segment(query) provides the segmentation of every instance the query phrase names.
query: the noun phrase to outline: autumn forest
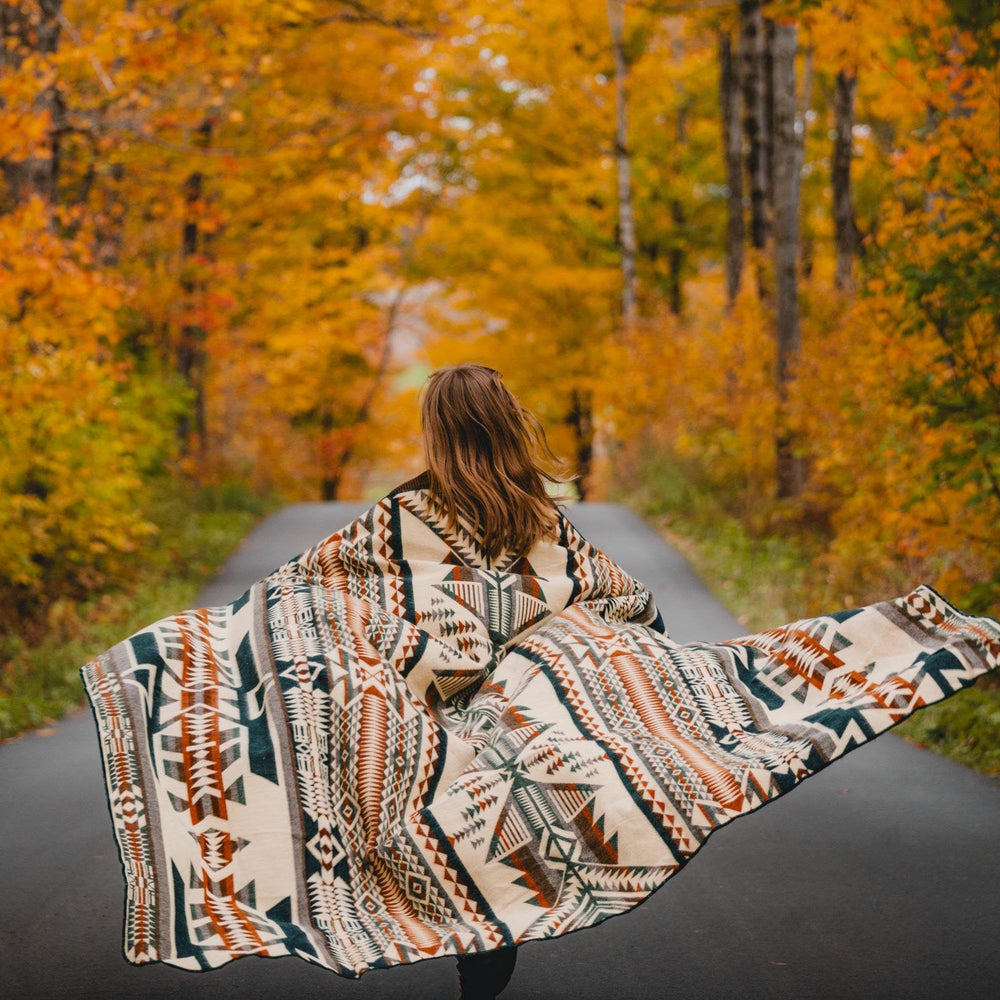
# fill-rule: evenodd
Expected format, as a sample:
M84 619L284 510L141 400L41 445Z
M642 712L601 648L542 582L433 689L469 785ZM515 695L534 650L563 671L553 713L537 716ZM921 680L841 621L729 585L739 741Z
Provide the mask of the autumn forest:
M206 0L199 2L13 0L0 6L0 632L43 620L55 601L76 601L133 576L159 530L150 502L168 481L189 491L230 483L286 501L375 497L420 468L416 391L432 367L465 359L491 364L543 421L582 498L628 500L655 468L669 467L757 537L800 538L824 593L847 605L928 581L971 610L997 612L1000 570L1000 4L962 0L787 0L511 0Z

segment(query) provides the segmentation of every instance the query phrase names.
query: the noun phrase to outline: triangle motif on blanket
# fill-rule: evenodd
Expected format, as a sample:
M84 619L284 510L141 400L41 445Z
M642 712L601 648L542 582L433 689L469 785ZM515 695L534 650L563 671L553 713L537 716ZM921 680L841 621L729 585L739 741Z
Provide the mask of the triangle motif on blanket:
M456 566L437 587L460 606L473 613L488 629L491 641L498 645L505 645L514 637L551 614L536 577L486 570L468 566Z

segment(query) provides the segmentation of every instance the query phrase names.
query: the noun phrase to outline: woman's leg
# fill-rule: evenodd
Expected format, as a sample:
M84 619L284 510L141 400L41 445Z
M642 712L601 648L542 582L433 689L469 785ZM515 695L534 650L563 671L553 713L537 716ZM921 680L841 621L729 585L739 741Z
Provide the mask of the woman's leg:
M460 1000L494 1000L509 982L515 967L517 949L513 946L501 948L493 951L458 956L458 964L460 991Z

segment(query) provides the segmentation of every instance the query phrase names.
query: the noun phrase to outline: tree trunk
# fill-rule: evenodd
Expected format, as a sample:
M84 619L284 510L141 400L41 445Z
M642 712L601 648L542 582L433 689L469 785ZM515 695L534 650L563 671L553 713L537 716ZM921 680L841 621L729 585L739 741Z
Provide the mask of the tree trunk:
M853 260L857 253L858 239L851 187L851 166L853 143L854 105L856 89L856 75L842 68L837 74L834 105L835 115L835 132L832 165L833 207L835 230L836 261L835 284L837 288L847 291L853 288Z
M615 70L615 87L616 109L614 146L618 197L618 241L620 249L622 277L622 319L626 331L631 329L637 313L636 270L636 233L634 221L632 198L631 162L627 139L627 123L626 82L628 68L623 44L624 22L624 0L606 0Z
M683 273L686 254L681 236L683 227L686 220L683 203L680 199L674 198L671 202L671 216L677 236L671 248L669 256L669 307L672 314L679 317L683 309Z
M575 481L580 501L585 500L589 490L589 481L592 463L594 430L593 426L591 398L589 392L574 388L570 393L570 409L566 417L566 422L572 430L574 438L576 455L576 476Z
M124 195L125 165L119 161L112 161L107 167L107 179L106 208L103 214L104 218L96 221L95 228L95 259L104 266L114 267L119 263L124 239L124 223L127 207ZM125 57L119 53L112 62L109 75L112 82L122 70L125 64ZM129 15L134 11L135 0L126 0L124 9Z
M810 45L804 49L802 79L797 116L798 148L798 175L801 179L804 164L806 139L809 123L809 115L811 105L814 71L814 47ZM812 273L814 246L811 234L800 237L800 276L807 281Z
M345 460L324 465L321 475L320 484L320 499L326 502L338 500L346 464ZM320 421L320 429L325 441L337 427L331 410L328 406L323 412ZM352 449L353 442L349 442L344 451Z
M49 114L47 154L29 156L20 160L3 159L2 170L7 189L6 210L10 210L36 194L52 204L57 198L60 135L64 127L65 110L59 88L54 83L36 95L31 110L35 114ZM55 53L59 45L61 0L39 0L35 4L0 3L0 70L17 70L28 55L48 56Z
M769 222L767 212L767 196L766 133L764 71L764 29L760 0L740 0L740 57L744 123L744 130L748 141L747 170L750 183L751 211L751 242L754 247L761 248L766 245L769 235Z
M763 21L764 31L763 54L764 122L763 158L764 162L765 197L770 219L774 218L774 195L775 189L774 154L774 66L773 55L775 23L773 19L764 17Z
M730 310L738 293L744 257L743 166L741 125L740 121L741 101L738 75L728 29L719 33L720 95L724 154L728 194L727 199L726 276L727 299Z
M800 338L796 265L798 257L800 171L799 142L795 127L796 115L796 78L795 74L796 28L793 24L776 24L774 35L774 98L775 203L774 248L777 333L777 388L779 403L777 446L777 494L782 497L797 496L802 492L804 473L802 460L793 455L793 443L785 424L785 411L791 368L800 348Z
M686 248L688 243L684 229L686 214L683 200L676 197L670 200L671 219L674 227L674 234L669 257L669 304L671 313L678 317L683 309L683 275L687 255ZM672 40L672 56L674 64L678 69L678 76L675 80L674 87L676 106L675 148L680 152L687 143L687 118L692 100L685 92L679 73L684 57L684 44L680 18L671 18L668 22Z
M206 377L207 359L205 347L205 330L196 323L185 322L182 326L175 356L176 369L194 394L192 416L184 415L179 422L178 430L182 447L186 450L190 449L190 435L195 436L195 449L200 455L204 450L206 439ZM180 286L189 307L204 288L197 276L197 263L193 260L203 249L203 235L199 223L204 195L204 176L200 170L193 170L184 182L185 214L182 230ZM209 148L213 125L210 119L205 119L197 130L195 142L200 148Z
M120 261L124 236L124 221L126 214L126 204L123 191L125 168L121 162L112 162L108 167L106 173L106 207L100 218L95 220L94 233L94 251L95 259L99 265L109 267L117 266Z

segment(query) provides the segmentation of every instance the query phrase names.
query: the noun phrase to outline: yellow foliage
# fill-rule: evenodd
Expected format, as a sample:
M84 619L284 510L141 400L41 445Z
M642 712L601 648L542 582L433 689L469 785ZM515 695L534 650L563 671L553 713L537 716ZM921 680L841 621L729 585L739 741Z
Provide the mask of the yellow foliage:
M614 154L615 90L603 0L530 0L514 5L395 0L332 15L326 5L255 0L149 5L72 0L56 53L20 51L0 71L0 161L57 171L53 204L5 188L0 222L0 331L9 378L0 387L0 554L17 600L90 586L123 568L123 557L150 530L141 517L144 484L179 448L181 472L205 480L236 476L299 499L372 491L419 465L414 393L427 368L471 357L496 367L545 422L555 446L595 495L631 442L641 438L670 454L759 532L780 524L830 541L818 568L843 590L922 573L969 592L1000 580L995 541L1000 493L989 485L998 453L996 247L1000 205L997 73L972 59L982 39L958 31L946 0L908 7L885 0L767 4L768 14L800 23L799 75L814 74L804 129L800 300L803 343L786 407L777 405L773 315L756 286L773 284L766 254L747 254L739 298L727 308L723 274L726 204L718 99L718 30L732 27L735 9L708 7L672 17L646 5L626 5L628 145L637 236L638 322L626 335L621 327L621 238ZM830 176L833 80L841 70L858 76L852 182L864 253L854 297L835 292ZM806 492L798 502L775 500L775 434L786 430L807 466Z
M114 315L122 301L122 289L112 276L93 271L81 262L83 244L61 239L52 233L44 204L37 197L0 219L0 258L9 264L0 270L0 360L5 374L0 386L0 593L4 609L0 625L9 625L18 615L63 595L80 595L127 571L136 549L154 528L141 516L147 474L169 449L169 436L157 428L155 406L128 385L129 366L114 355L118 335Z

